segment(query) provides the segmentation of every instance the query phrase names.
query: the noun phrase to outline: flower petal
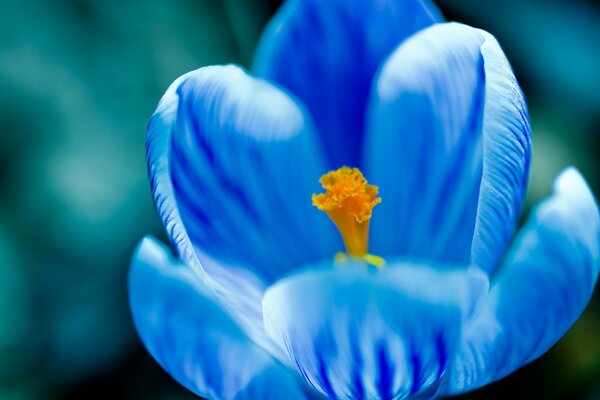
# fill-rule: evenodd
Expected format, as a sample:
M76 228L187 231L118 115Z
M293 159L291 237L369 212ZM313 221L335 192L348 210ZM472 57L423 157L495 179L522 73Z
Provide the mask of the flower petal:
M170 168L176 201L186 229L194 245L221 260L250 265L268 278L272 279L294 267L329 254L336 248L332 228L312 206L309 198L318 188L318 179L325 170L311 127L311 121L300 105L283 92L265 82L250 77L236 66L203 68L178 87L179 105L173 126Z
M258 75L269 79L289 89L305 102L314 118L330 162L331 169L344 165L359 166L364 123L365 109L372 78L383 58L407 37L441 19L439 13L428 0L384 0L380 1L314 0L290 0L285 3L266 29L258 48L255 63L255 69Z
M201 396L213 399L238 399L277 398L278 391L285 391L292 399L304 399L303 390L291 371L281 365L262 349L251 342L242 330L218 304L208 289L186 266L171 259L166 249L151 238L142 240L133 258L129 278L129 292L131 309L135 325L148 350L167 372L188 389Z
M263 81L249 77L242 69L234 66L217 66L199 69L183 76L173 83L161 101L148 127L147 148L150 177L157 207L172 240L182 258L193 268L208 275L209 283L217 289L223 302L233 303L240 319L249 320L250 329L262 330L262 320L259 302L265 283L295 266L331 254L342 245L330 223L310 203L311 194L319 189L318 178L326 170L311 127L311 122L302 106L282 91ZM250 301L248 292L258 293ZM234 272L230 266L238 266ZM233 273L238 279L230 279Z
M265 285L262 279L248 269L233 268L203 255L201 265L198 258L199 252L192 243L183 224L175 198L170 169L170 149L173 138L173 127L176 117L179 104L178 88L185 80L194 75L196 70L180 77L172 83L161 100L149 124L147 133L146 148L148 163L148 169L152 191L157 209L173 245L182 259L212 286L220 300L225 300L229 311L234 313L237 319L254 338L260 340L264 332L262 328L262 312L260 304ZM230 278L233 273L237 276L237 281Z
M385 255L396 254L448 262L480 265L488 271L492 270L514 228L523 197L529 157L529 127L523 98L505 59L495 40L485 32L455 23L435 25L413 36L397 49L383 66L373 87L365 152L366 177L379 187L383 201L372 221L372 252Z
M345 265L334 271L329 262L312 268L327 269L323 271L310 270L284 279L267 290L263 302L266 330L287 352L300 373L316 390L327 396L343 399L366 398L401 398L429 389L435 391L436 385L459 341L462 323L469 319L478 298L487 291L487 277L475 268L468 273L463 269L441 271L427 266L391 263L383 272L371 273L362 266Z
M555 183L555 194L539 205L518 237L495 282L480 315L469 328L463 340L462 350L452 364L444 390L448 395L471 390L504 377L523 365L536 359L549 349L576 321L589 300L599 273L600 261L600 218L597 204L584 180L576 170L568 169L559 176Z

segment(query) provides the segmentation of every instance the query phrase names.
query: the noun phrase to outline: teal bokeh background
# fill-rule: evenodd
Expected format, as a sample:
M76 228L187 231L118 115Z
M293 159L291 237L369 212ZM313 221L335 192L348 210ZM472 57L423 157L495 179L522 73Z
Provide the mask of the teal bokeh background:
M144 149L145 127L161 94L176 77L199 66L235 62L249 67L261 29L280 4L275 0L139 0L119 1L65 0L0 0L3 10L0 19L0 399L86 399L90 398L185 399L193 397L164 374L142 347L133 330L126 301L126 275L130 255L137 241L147 232L164 239L163 229L155 212L147 179ZM563 166L575 164L589 180L596 194L600 194L600 6L587 0L440 0L438 4L447 18L485 29L496 35L511 61L528 99L534 132L534 155L527 207L548 193L552 179ZM600 399L600 297L598 291L576 326L546 356L507 379L463 398L468 399L509 399L519 394L528 398L565 399Z

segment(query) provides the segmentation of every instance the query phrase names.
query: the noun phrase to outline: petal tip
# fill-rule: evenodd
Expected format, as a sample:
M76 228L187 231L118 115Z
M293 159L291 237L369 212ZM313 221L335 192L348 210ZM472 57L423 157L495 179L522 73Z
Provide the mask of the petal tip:
M136 247L133 253L131 261L132 267L140 263L152 264L158 259L165 259L167 255L166 251L164 247L156 238L151 235L145 235L139 242Z
M598 207L598 203L590 187L583 176L577 168L573 166L568 166L561 171L554 180L553 187L556 196L560 196L566 198L573 207L577 207L583 210L585 209L589 210L587 214L587 225L596 224L600 230L600 213Z
M561 170L558 174L554 181L554 189L557 191L563 191L569 188L577 187L578 188L588 187L587 183L579 170L574 166L570 165Z

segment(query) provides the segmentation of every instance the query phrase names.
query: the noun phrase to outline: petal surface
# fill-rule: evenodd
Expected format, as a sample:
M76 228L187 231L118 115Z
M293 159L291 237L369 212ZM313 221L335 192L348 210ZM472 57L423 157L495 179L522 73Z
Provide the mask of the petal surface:
M589 300L598 276L600 261L600 218L597 204L586 183L576 170L568 169L557 178L553 195L539 205L519 235L501 269L480 314L466 332L459 356L453 361L444 390L449 395L474 389L502 378L522 366L538 358L560 339L578 318Z
M361 0L290 0L285 2L265 31L258 47L255 63L255 73L287 88L297 95L308 107L313 115L329 160L331 169L344 165L359 166L364 123L365 109L372 79L382 60L405 38L441 19L438 10L427 0L381 0L377 1Z
M310 203L311 194L319 189L318 178L325 171L324 162L312 130L310 119L302 106L284 92L265 82L251 77L237 66L214 66L200 69L186 74L173 83L164 96L150 122L147 137L149 172L156 204L168 232L181 257L193 268L202 274L215 289L223 302L254 330L262 330L260 299L266 283L291 268L332 253L342 245L330 223Z
M491 273L514 229L523 198L529 163L529 142L530 132L524 100L508 64L495 39L485 32L460 24L451 23L435 25L413 36L398 48L384 64L374 83L369 111L365 156L366 177L379 187L383 201L372 219L372 252L383 255L398 254L436 261L479 265Z
M318 188L318 179L325 169L313 132L310 118L299 104L285 93L264 81L250 77L240 68L233 66L220 67L207 67L188 77L178 88L179 105L173 127L170 165L175 199L185 227L194 245L220 260L251 266L267 279L272 279L294 267L331 253L335 247L329 246L336 238L331 228L311 204L310 197Z
M209 290L187 266L171 259L168 250L152 239L147 238L142 241L134 255L129 276L129 292L130 304L135 325L147 349L165 370L184 386L198 395L212 399L276 399L280 391L285 391L293 399L306 399L304 393L293 373L273 359L269 354L249 340L243 331L217 302Z
M322 394L332 398L349 399L372 398L402 398L437 389L436 385L460 339L461 325L469 319L478 298L487 290L487 277L477 269L467 271L463 269L442 271L422 265L390 264L381 272L368 271L363 266L345 265L333 270L330 262L316 267L326 270L311 270L286 278L269 288L263 301L265 324L268 333L288 352L292 363L311 385Z

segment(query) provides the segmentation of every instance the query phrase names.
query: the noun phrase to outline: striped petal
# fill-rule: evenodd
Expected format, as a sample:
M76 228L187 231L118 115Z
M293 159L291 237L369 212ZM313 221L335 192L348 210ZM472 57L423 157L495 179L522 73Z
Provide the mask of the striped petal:
M514 229L524 194L529 162L530 132L525 105L511 70L495 39L485 32L459 24L437 24L413 36L397 49L385 63L374 84L369 113L369 135L366 140L365 160L367 178L379 187L383 201L372 221L372 251L385 255L396 254L437 261L479 265L491 273Z
M359 0L288 0L268 26L258 47L255 65L257 74L285 87L297 95L308 107L314 118L332 169L343 165L358 166L364 125L365 110L372 79L382 60L405 38L441 19L439 13L428 0L383 0L379 1Z
M487 289L487 277L481 272L472 268L468 273L463 269L439 271L445 267L432 268L428 266L391 263L381 272L371 273L362 266L344 265L334 270L330 264L326 263L277 282L266 293L263 306L267 332L288 352L292 363L311 385L326 397L344 399L371 398L398 399L426 392L435 393L439 379L459 342L462 324L469 319L476 302Z

